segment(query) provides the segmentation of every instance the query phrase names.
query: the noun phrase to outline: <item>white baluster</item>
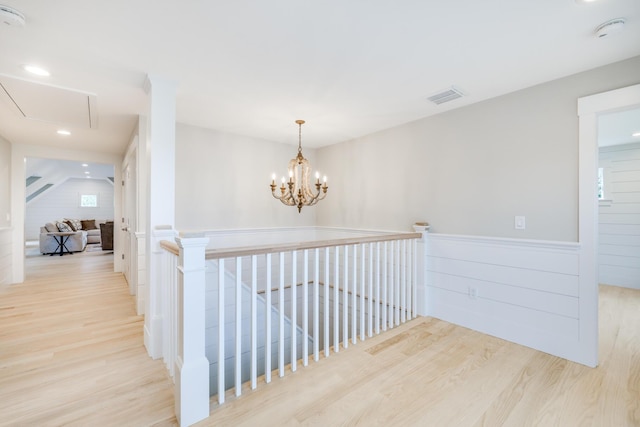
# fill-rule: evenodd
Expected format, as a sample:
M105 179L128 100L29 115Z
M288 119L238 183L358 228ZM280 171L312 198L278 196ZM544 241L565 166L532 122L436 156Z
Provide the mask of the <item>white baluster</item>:
M393 313L394 317L395 325L396 326L400 325L400 243L398 240L394 240L393 245L393 249L395 261L393 264L394 271L394 275L393 288L395 292L393 297L394 307Z
M368 318L367 333L368 337L373 337L373 243L368 245L369 250L368 261L369 259L368 268L368 290L367 294L368 298Z
M412 286L412 318L415 318L417 314L417 263L417 239L412 239L412 254L411 258L412 262L412 278L411 282Z
M235 297L235 347L235 396L238 397L242 394L242 381L241 377L242 369L242 345L241 347L242 339L242 257L236 257L236 274Z
M297 369L297 251L293 250L292 253L292 268L291 291L291 341L290 339L291 346L290 350L291 358L291 369L294 373Z
M257 255L252 255L251 259L252 271L251 294L251 374L251 388L254 389L257 387L257 313Z
M265 294L265 340L265 382L270 384L271 380L272 365L271 361L272 339L272 317L271 319L272 311L272 256L269 252L266 256L266 278L267 278Z
M339 265L340 261L339 256L339 248L340 247L336 246L334 256L334 302L333 300L334 307L334 324L333 328L334 338L334 352L339 353Z
M309 334L308 327L308 309L309 299L308 290L309 272L308 268L309 256L308 248L303 251L303 282L302 289L303 293L302 316L303 329L302 338L302 350L303 366L308 366L308 338Z
M402 259L400 262L401 271L402 275L401 281L402 285L402 303L400 307L400 321L403 323L407 321L407 241L403 239L402 244Z
M358 263L358 245L354 243L353 248L352 266L353 274L352 272L353 278L351 287L352 291L351 293L352 297L351 328L351 336L353 344L356 344L357 340L357 303L358 283L357 279Z
M319 248L315 248L315 252L314 265L315 263L314 272L314 286L313 291L314 295L313 304L313 345L314 361L319 361L319 252Z
M280 251L279 262L279 306L278 304L279 315L278 359L279 373L280 378L284 376L284 352L285 350L284 345L285 341L284 330L284 306L285 308L284 300L285 282L284 253Z
M387 316L388 310L387 306L388 302L388 242L386 241L384 242L383 267L383 273L382 277L383 281L382 298L381 305L382 311L382 330L385 331L387 330Z
M218 402L220 405L224 403L225 399L225 315L225 259L220 259L218 263Z
M325 357L329 357L330 353L330 335L329 331L330 325L329 321L330 311L330 300L329 296L330 280L330 251L329 247L325 247L324 265L325 269L324 278L324 286L323 284L324 292L324 325L323 329L324 343L324 349Z
M396 270L395 259L396 261L395 252L395 241L391 241L390 246L391 253L389 257L390 266L389 277L390 278L389 283L389 328L393 328L395 325L393 319L394 314L393 312L395 300L396 278L395 274Z
M349 318L348 316L349 312L349 288L350 290L348 274L349 268L349 259L348 255L349 251L349 247L346 244L344 247L344 270L343 283L344 281L343 290L343 302L342 306L343 322L343 336L342 340L343 348L348 348L349 344L349 328L348 330Z
M380 242L376 242L376 278L375 303L376 301L375 310L375 333L377 336L380 332L380 303L381 305L380 296L381 279L380 275L381 273L380 262Z
M360 298L359 296L360 304L360 316L359 326L360 338L363 342L365 339L365 291L366 277L365 273L366 253L366 248L364 243L361 244L360 259L361 268L360 281Z

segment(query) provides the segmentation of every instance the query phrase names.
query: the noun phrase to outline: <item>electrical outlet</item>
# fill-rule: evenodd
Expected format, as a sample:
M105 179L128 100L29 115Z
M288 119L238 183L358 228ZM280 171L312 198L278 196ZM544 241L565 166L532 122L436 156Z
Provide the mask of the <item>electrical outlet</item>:
M476 299L478 296L478 292L477 288L473 287L469 287L468 290L468 296L472 299Z
M515 228L516 229L520 230L524 230L526 227L525 216L515 216L514 224Z

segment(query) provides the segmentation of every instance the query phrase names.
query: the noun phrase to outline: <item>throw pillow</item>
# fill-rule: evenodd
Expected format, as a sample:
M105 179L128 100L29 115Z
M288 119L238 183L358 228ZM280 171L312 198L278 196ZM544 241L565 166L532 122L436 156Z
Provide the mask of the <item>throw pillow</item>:
M54 223L46 223L45 226L45 230L46 228L47 232L55 232L59 231L57 227Z
M77 219L73 219L65 218L65 222L69 222L72 224L70 224L74 230L75 231L81 230L82 229L82 225L81 221Z
M64 223L68 225L71 229L71 231L77 231L77 230L74 225L70 220L65 220Z
M81 220L82 228L82 229L87 230L89 230L98 229L98 228L95 223L95 219L90 219L92 220Z
M62 222L57 222L56 224L59 232L69 232L73 231L71 229L66 223Z

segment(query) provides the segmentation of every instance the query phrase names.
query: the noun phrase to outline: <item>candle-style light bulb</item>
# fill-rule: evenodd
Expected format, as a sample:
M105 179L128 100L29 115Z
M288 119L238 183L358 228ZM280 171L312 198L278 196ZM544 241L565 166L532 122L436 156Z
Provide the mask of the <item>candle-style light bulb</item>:
M275 185L276 174L274 172L272 175L272 185Z
M316 177L316 183L319 184L320 180L320 175L318 171L317 171L315 175Z
M326 174L323 178L323 181L326 185L327 179Z

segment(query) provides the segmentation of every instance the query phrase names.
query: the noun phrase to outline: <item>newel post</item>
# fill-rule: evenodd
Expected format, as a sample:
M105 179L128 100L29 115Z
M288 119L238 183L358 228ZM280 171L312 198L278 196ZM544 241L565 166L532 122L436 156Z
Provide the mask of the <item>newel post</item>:
M176 416L181 426L191 425L209 416L209 363L205 353L205 249L209 239L202 234L190 234L175 238L179 248L178 271L178 294L177 357L175 363L175 408Z
M427 252L426 250L427 236L430 226L424 222L420 223L415 223L413 226L414 231L422 234L422 238L417 243L416 252L416 269L417 305L416 310L418 315L423 316L428 316L428 307L427 300L428 296L427 291L427 261Z

